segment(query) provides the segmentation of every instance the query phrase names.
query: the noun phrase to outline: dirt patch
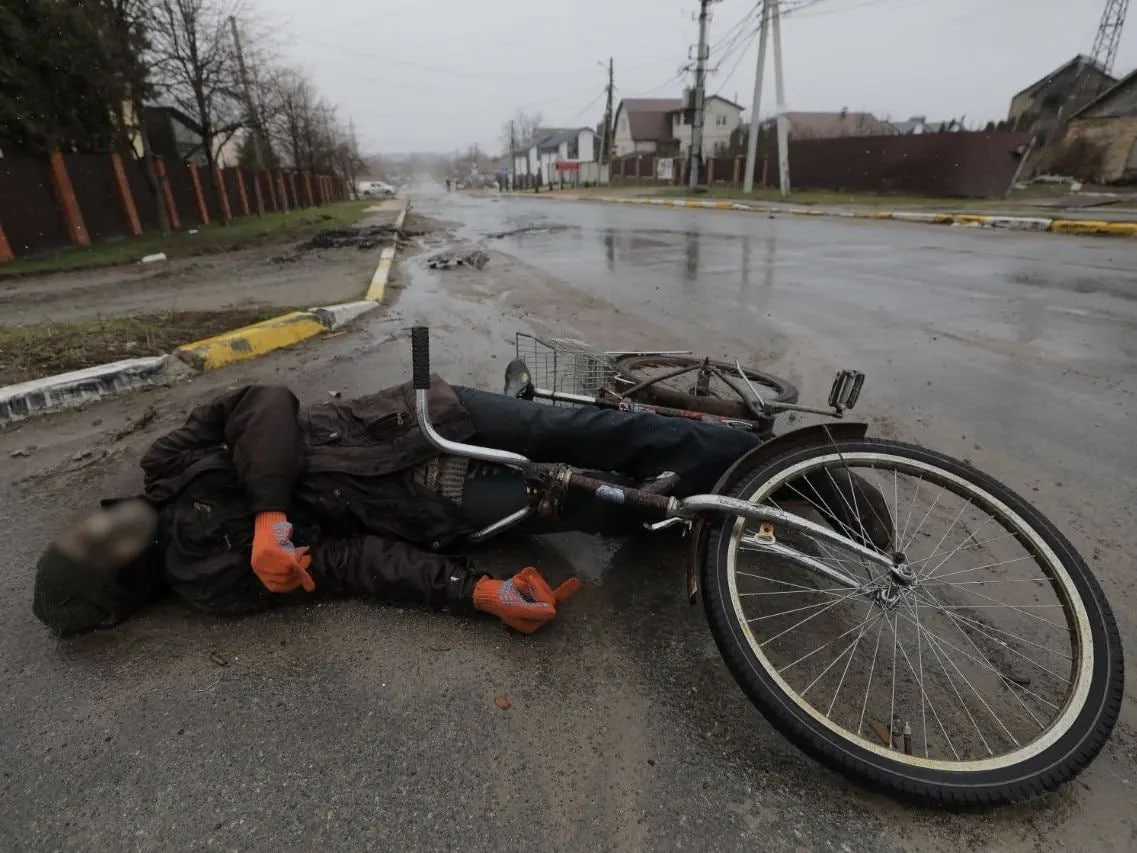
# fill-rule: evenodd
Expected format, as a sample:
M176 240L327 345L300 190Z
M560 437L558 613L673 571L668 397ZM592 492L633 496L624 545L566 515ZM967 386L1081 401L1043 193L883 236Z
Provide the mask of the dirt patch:
M123 359L164 354L178 346L284 313L281 308L260 308L252 310L238 310L153 314L65 323L48 323L0 328L0 386L6 385Z
M310 240L298 245L296 250L354 248L362 250L374 248L389 241L390 237L398 232L393 225L378 225L373 226L327 229L317 233Z

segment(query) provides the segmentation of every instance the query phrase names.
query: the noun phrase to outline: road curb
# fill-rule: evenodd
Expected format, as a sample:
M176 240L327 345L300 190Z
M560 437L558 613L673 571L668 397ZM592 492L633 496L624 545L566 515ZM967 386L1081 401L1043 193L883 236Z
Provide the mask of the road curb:
M365 299L379 303L384 299L387 285L396 251L394 247L389 247L382 250L380 260L372 277Z
M335 330L345 326L359 317L379 307L379 303L373 300L362 300L360 301L329 306L310 308L309 312L313 315L329 330Z
M169 355L124 360L91 367L0 388L0 425L10 424L34 416L77 406L129 391L168 384L172 380L165 370Z
M545 197L573 201L598 202L683 208L729 210L776 215L849 218L974 227L999 230L1007 230L1102 236L1137 237L1137 223L1094 220L1076 220L1039 217L912 211L836 211L807 208L790 208L756 205L743 202L690 200L684 199L628 197L582 197L578 195L551 195ZM516 193L517 197L540 198L523 193Z
M274 350L289 346L325 331L325 326L314 313L296 311L182 346L174 350L172 354L196 370L208 371L260 356Z

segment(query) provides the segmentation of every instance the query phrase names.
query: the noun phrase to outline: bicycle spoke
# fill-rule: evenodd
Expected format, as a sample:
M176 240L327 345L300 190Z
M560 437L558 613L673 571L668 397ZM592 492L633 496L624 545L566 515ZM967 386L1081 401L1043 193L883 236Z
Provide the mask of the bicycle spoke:
M918 500L920 489L923 483L923 473L918 480L912 501L910 502L904 525L903 532L897 540L898 548L902 550L902 544L906 541L907 533L914 509Z
M941 487L940 491L925 515L913 533L910 539L902 543L901 552L907 552L915 543L916 538L933 511L937 505L945 490Z
M932 651L936 659L939 663L948 683L983 744L989 756L994 754L982 732L966 704L948 670L940 653L931 637L929 635L929 647Z
M917 683L920 689L922 709L923 711L925 690L923 680L917 674L916 668L912 664L902 644L900 644L899 649L910 670L917 679ZM942 722L939 717L934 705L929 705L945 739L957 760L959 760L959 756ZM928 757L927 740L926 713L924 717L925 723L924 729L925 751L925 757Z
M982 659L976 658L965 650L947 640L940 635L936 634L936 638L955 651L996 675L1012 695L1016 696L1030 715L1039 726L1043 727L1042 723L1036 719L1025 705L1012 687L1014 686L1057 711L1060 708L1028 688L1021 685L992 664L986 656L960 626L956 625L957 629L966 638ZM901 616L911 622L910 618Z
M781 674L829 646L861 628L872 618L870 615L856 625L829 641L794 660L777 671ZM870 602L869 614L871 614L872 606Z
M971 502L969 498L962 507L956 517L946 530L932 550L937 551L957 524L965 511L971 506ZM917 581L921 577L917 575Z
M965 547L959 548L958 551L969 551L982 546L993 542L1000 541L1017 536L1017 534L1012 532L981 541ZM924 564L937 557L943 556L944 552L938 552L925 557L908 561L911 566ZM988 518L977 530L976 532L988 523L992 519Z
M991 597L977 591L960 587L960 591L993 603L989 605L940 605L940 609L993 609L997 607L1003 607L1017 612L1056 628L1061 629L1065 628L1069 633L1069 627L1055 623L1029 611L1033 609L1064 609L1061 604L1047 605L1013 605Z
M763 647L784 635L828 611L830 609L857 594L858 591L852 591L849 594L830 603L823 609L818 611L772 637L759 645ZM755 620L746 620L749 622Z
M867 681L857 730L857 734L860 735L863 729L864 721L874 673L875 673L875 666L879 652L880 640L886 620L882 610L882 616L877 631L873 656Z
M1046 673L1055 679L1069 686L1071 682L1035 660L1011 647L997 637L987 633L988 626L975 620L971 620L952 612L940 605L931 593L924 593L931 598L930 606L944 610L944 615L953 620L965 620L973 629L994 642L999 644L1001 648L1027 662ZM1037 644L1030 643L1043 650L1047 650ZM1015 638L1025 642L1031 642L1021 638ZM1068 655L1059 655L1068 659ZM1007 632L1001 632L1007 636Z
M975 536L991 519L990 515L982 524L966 538L952 551L947 554L936 566L929 570L925 571L926 565L933 557L938 556L943 552L938 552L939 544L933 551L933 555L914 562L920 564L921 571L919 572L921 579L928 578L932 576L956 554L962 550L970 550L970 546L965 548L963 544ZM986 542L998 541L993 539Z
M847 660L842 674L826 712L826 716L830 716L850 667L858 646L869 627L866 623L857 636L855 642ZM868 613L871 614L875 606L873 602L870 602ZM877 617L878 621L883 618L883 610Z
M817 682L851 650L858 644L868 625L865 625L851 643L822 670L799 695L804 698L806 694Z
M918 605L914 609L916 621L917 637L917 657L920 670L921 711L923 724L924 737L925 757L928 757L928 746L925 704L926 696L926 692L924 688L924 678L922 658L922 634L920 629Z
M1029 559L1035 559L1033 555L1027 555L1020 557L979 566L969 569L952 572L944 575L935 576L940 580L948 577L952 577L977 571L994 568L1019 562Z

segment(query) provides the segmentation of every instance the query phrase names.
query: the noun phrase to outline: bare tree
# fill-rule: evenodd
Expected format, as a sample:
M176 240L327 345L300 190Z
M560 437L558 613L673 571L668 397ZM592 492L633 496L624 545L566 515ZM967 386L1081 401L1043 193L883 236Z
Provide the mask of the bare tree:
M277 91L274 96L277 108L267 123L271 136L284 159L295 169L309 168L310 160L310 131L313 111L316 103L314 88L303 74L291 69L284 69L274 79Z
M503 151L507 152L511 151L511 136L514 150L521 151L529 148L537 131L543 120L542 112L527 113L519 109L510 121L506 121L502 126L501 139Z
M151 0L153 12L151 49L156 80L166 97L197 123L201 136L201 151L208 167L210 180L215 183L215 167L220 151L245 122L239 96L240 88L234 45L228 23L229 16L240 14L240 0Z

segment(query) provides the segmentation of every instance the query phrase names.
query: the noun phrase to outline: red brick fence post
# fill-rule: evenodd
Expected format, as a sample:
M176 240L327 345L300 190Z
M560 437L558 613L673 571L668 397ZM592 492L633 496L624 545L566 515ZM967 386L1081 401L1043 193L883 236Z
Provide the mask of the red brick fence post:
M164 161L161 157L155 157L154 162L157 177L162 190L163 199L167 212L169 223L172 229L178 230L181 226L179 213L173 195Z
M90 240L77 199L63 160L62 154L58 151L51 151L49 158L49 168L51 184L70 239L76 245L89 246Z
M6 263L14 260L14 255L4 231L2 225L0 225L0 263Z
M142 235L142 229L137 210L129 184L127 180L121 155L117 152L112 152L110 157L123 214L130 233L135 236Z
M197 165L193 163L188 163L187 167L190 177L196 204L201 222L204 224L209 224L210 220L205 200L200 181Z

